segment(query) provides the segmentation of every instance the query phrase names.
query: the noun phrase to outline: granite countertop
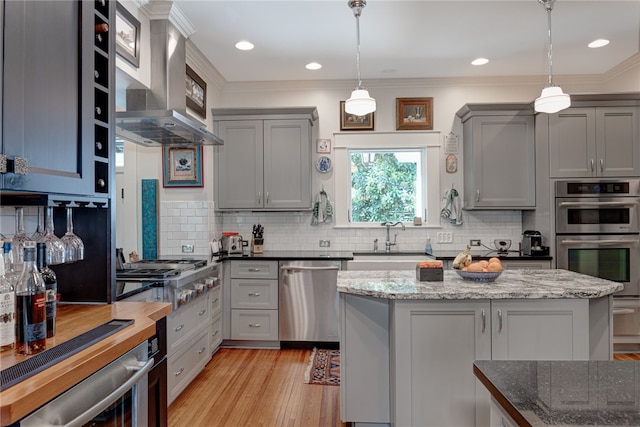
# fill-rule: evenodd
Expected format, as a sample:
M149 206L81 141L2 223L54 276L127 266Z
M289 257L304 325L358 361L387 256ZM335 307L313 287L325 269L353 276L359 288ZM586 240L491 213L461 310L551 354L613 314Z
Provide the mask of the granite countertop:
M473 371L476 376L489 391L498 404L521 426L640 426L640 363L633 361L497 361L474 361Z
M444 281L417 281L415 271L338 271L338 291L342 293L391 299L435 300L452 299L506 299L599 298L623 289L623 284L565 270L555 269L547 270L506 270L493 282L477 282L464 280L453 270L444 271Z

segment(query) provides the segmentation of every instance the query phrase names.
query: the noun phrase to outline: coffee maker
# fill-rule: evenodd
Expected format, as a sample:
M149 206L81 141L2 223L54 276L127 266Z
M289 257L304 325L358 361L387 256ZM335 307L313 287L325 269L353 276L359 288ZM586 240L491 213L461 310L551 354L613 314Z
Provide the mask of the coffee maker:
M539 255L543 253L544 249L542 245L542 236L540 232L535 230L525 230L523 233L522 243L521 246L522 254L530 256L533 255Z

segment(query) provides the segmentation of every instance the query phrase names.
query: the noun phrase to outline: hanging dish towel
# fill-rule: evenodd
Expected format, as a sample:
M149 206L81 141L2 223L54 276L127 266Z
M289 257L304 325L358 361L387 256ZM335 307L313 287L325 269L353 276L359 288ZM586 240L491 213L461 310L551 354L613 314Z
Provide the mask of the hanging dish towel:
M326 192L323 190L317 194L313 208L312 214L311 225L317 225L320 223L327 223L332 221L333 211L333 207L331 202Z
M445 201L445 207L441 211L441 217L449 219L452 224L457 226L462 225L463 221L462 216L462 210L460 198L456 188L452 188L446 192L443 197Z

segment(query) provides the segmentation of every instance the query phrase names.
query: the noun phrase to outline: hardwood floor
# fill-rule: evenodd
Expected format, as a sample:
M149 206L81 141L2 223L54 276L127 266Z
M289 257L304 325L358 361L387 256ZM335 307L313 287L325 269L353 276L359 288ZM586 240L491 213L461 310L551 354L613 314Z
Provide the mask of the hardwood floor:
M223 427L242 426L249 427L260 426L269 427L276 426L307 427L349 426L339 420L339 387L304 384L303 377L312 350L306 349L266 350L221 348L214 356L205 369L173 403L169 408L169 427ZM640 354L615 354L614 360L640 360Z
M169 427L262 426L315 426L322 427L347 425L339 420L339 387L304 384L304 373L312 351L307 349L265 350L221 348L214 356L205 369L169 407Z

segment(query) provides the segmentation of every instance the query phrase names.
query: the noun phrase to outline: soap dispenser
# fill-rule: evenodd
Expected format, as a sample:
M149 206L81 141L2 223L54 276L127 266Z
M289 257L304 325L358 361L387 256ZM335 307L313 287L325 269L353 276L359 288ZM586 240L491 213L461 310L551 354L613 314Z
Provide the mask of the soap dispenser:
M427 236L425 246L424 253L428 255L432 255L433 251L432 250L431 240L428 234Z

